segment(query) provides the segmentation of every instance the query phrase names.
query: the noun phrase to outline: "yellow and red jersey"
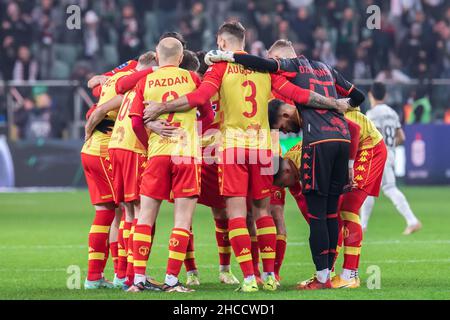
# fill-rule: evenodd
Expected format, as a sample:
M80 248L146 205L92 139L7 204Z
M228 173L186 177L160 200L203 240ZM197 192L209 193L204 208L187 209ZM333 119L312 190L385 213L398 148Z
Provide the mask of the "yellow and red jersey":
M220 143L221 134L220 133L220 127L223 120L223 112L220 107L220 101L219 94L215 93L213 97L210 99L213 112L214 116L213 121L207 128L203 128L202 132L201 145L203 147L214 146Z
M98 156L108 156L108 147L109 141L111 137L111 133L106 134L99 131L95 130L90 139L85 142L81 151L83 153ZM97 105L101 105L107 102L116 96L117 96L116 85L117 80L124 76L128 75L136 71L133 69L122 72L119 72L111 76L103 85L101 91L100 97ZM117 111L109 111L104 119L116 121L115 120L117 116Z
M270 150L271 148L270 128L268 120L268 102L271 96L271 79L270 74L258 72L246 69L240 64L222 62L212 65L205 74L204 81L214 86L219 91L219 100L222 119L219 123L223 141L222 146L224 149L229 148L240 148Z
M146 148L142 144L137 137L133 130L131 117L129 117L131 106L136 95L136 91L134 89L129 91L125 94L120 108L118 112L114 127L112 132L108 147L110 149L121 149L130 151L141 154L146 154L147 152Z
M200 82L196 74L174 66L166 66L160 68L139 81L136 87L136 96L133 102L131 115L142 115L140 110L144 101L164 102L173 100L195 90ZM199 158L200 156L196 109L192 108L191 110L183 112L176 112L162 115L158 118L166 120L172 125L179 128L177 136L172 137L162 137L154 133L150 133L149 140L148 157L161 156L178 156Z
M358 150L363 150L372 148L376 146L383 138L382 134L378 130L373 122L369 119L362 113L360 112L360 108L354 108L345 113L345 118L357 124L360 128L360 133L359 146Z

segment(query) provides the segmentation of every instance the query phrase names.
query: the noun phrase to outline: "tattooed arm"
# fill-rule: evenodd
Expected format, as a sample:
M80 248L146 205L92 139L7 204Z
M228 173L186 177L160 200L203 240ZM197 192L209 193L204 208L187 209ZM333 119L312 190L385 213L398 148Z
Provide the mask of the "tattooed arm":
M338 111L340 113L345 113L349 107L348 99L338 99L328 98L317 93L313 91L310 91L309 99L306 105L309 107L321 109L329 109Z

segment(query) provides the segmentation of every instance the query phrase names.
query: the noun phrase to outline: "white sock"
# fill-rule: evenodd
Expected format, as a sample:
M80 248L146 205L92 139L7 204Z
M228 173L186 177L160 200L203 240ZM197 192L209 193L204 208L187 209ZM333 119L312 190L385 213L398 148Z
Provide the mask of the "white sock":
M170 285L168 286L173 286L177 284L178 282L178 278L175 276L166 274L165 279L165 284Z
M343 270L340 276L342 279L347 280L347 281L353 279L351 278L355 278L358 274L357 270L343 269Z
M190 275L198 275L198 270L190 270L192 271L188 271L187 273L188 277Z
M250 275L252 276L245 277L244 280L246 282L251 282L257 279L255 277L254 275Z
M146 281L146 276L141 274L135 274L134 277L134 284L136 285L142 282L143 283L147 282Z
M385 190L383 190L385 194L392 202L398 211L405 219L408 225L409 227L418 223L418 220L412 211L403 193L396 187L392 187Z
M328 269L324 269L316 272L316 277L318 281L322 283L326 283L329 278L330 274L330 270Z
M219 268L219 272L229 272L230 270L230 265L220 265Z
M368 196L361 208L360 212L361 220L361 225L363 229L367 229L368 222L372 212L375 202L375 198L371 196Z
M266 280L268 276L274 276L274 272L263 272L262 275L262 280L264 281Z

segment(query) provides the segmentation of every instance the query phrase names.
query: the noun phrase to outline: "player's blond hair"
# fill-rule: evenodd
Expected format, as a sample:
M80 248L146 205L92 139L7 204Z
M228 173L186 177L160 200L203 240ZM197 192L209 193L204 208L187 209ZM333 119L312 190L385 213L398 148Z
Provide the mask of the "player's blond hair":
M142 66L147 66L151 65L152 62L156 60L156 53L152 51L149 51L139 56L138 63L139 64Z
M277 50L284 49L290 49L294 51L295 52L292 42L286 39L280 39L276 41L275 41L268 51L269 54L272 53Z

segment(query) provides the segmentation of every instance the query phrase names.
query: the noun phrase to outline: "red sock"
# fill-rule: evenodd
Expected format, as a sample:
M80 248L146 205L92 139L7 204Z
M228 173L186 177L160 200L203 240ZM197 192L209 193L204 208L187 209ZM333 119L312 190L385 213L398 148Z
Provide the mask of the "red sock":
M252 237L251 238L251 250L253 267L255 275L255 276L259 277L261 276L259 268L259 264L260 260L259 253L259 248L258 241L256 236Z
M186 255L184 262L185 267L187 272L197 270L196 262L195 260L194 241L194 235L191 228L191 230L189 240L187 248Z
M132 223L130 222L121 221L119 229L118 242L119 242L118 253L119 254L118 259L118 266L117 277L121 279L125 278L126 276L128 243L129 235Z
M107 240L105 256L103 261L102 268L103 271L102 272L103 274L106 267L109 256L110 245L108 241L110 240Z
M228 219L215 219L215 223L216 229L215 233L219 254L219 264L223 266L230 266L231 250L232 250L228 234Z
M282 234L278 235L277 236L276 248L275 265L275 275L278 279L279 278L280 270L284 259L286 248L286 235L280 235Z
M335 270L335 265L338 258L340 252L342 248L343 242L343 234L344 230L343 226L343 222L339 214L338 217L338 242L337 244L335 257L332 269L332 272L336 271Z
M148 260L150 253L151 244L152 240L151 237L152 231L152 227L148 225L137 224L134 231L133 238L133 265L135 274L146 275L146 268Z
M117 276L118 270L118 243L117 241L115 242L111 242L110 245L110 249L111 255L113 262L114 272Z
M134 278L134 268L133 263L134 265L133 254L133 238L135 227L137 223L138 219L133 219L132 226L131 226L128 240L127 261L126 277L127 277L126 285L130 286L133 284Z
M88 270L87 279L90 281L95 281L101 279L108 253L108 244L109 230L115 216L115 210L97 210L89 234L88 245L89 243Z
M178 277L181 269L182 264L185 259L190 236L190 232L187 230L179 228L173 228L172 231L169 242L169 256L167 266L166 274L171 275Z
M344 248L344 261L343 268L351 270L358 270L359 266L359 259L361 251L362 236L362 228L360 223L358 214L342 211L343 216L344 230L343 238Z
M229 239L233 249L234 253L243 273L244 277L253 276L254 274L251 251L251 241L247 227L246 218L242 217L237 217L239 218L229 219L228 227L229 231Z
M274 272L274 267L276 252L276 227L272 216L265 216L260 218L256 221L257 233L258 242L260 250L260 254L263 266L263 272Z
M364 190L356 189L351 192L343 195L340 215L344 226L343 238L344 250L344 263L343 268L351 270L358 270L361 250L361 246L363 238L362 228L360 222L359 211L364 202L367 197L367 193Z

